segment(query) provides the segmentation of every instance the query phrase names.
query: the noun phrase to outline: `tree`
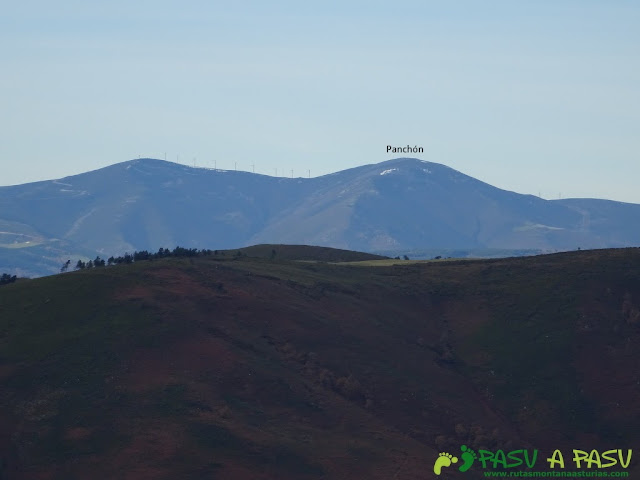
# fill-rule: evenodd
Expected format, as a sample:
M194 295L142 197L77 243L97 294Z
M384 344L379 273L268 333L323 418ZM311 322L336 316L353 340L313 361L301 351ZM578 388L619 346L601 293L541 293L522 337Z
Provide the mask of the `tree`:
M85 264L82 260L78 260L78 261L75 267L76 270L80 270L85 269L86 265Z
M16 281L17 280L17 276L15 275L11 276L10 274L4 273L0 277L0 285L12 283Z
M60 270L61 273L63 273L67 271L70 265L71 260L69 258L62 266Z
M146 260L150 259L151 255L148 251L144 250L142 251L135 251L133 254L133 260L137 262L137 261Z

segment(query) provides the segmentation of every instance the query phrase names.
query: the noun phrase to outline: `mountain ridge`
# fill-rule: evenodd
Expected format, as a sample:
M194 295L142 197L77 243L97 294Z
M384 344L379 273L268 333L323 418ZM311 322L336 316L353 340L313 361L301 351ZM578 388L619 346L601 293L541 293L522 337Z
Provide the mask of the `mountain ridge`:
M478 249L549 251L640 246L640 205L594 199L547 200L498 188L441 164L413 158L401 158L356 167L315 178L286 178L231 170L196 168L161 160L144 158L123 162L89 172L59 179L0 188L0 254L0 270L31 275L54 273L67 258L117 255L130 251L175 247L228 249L256 244L306 244L369 252L427 249L469 250ZM38 257L47 267L35 265L33 259Z

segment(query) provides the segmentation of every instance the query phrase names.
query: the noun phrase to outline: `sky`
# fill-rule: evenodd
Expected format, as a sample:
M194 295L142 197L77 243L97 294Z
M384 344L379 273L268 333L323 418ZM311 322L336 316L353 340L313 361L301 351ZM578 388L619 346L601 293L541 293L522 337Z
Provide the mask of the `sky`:
M590 197L640 203L640 3L635 0L580 0L320 1L113 0L109 2L22 0L4 0L0 20L0 186L70 176L139 157L164 158L184 164L282 175L315 176L404 156L441 163L500 188L547 198ZM423 147L422 154L390 154L386 145Z

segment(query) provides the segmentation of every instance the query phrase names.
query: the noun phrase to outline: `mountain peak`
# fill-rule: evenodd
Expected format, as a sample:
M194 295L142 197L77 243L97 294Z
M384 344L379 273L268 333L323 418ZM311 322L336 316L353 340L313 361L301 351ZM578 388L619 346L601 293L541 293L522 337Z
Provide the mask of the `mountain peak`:
M57 263L73 257L119 255L125 252L181 246L191 248L234 248L261 243L305 244L363 251L426 249L430 248L467 249L477 248L559 250L640 245L640 205L596 201L554 202L499 189L444 165L415 158L397 158L310 179L277 178L252 173L196 168L152 158L139 158L64 179L0 188L0 266L11 272L15 271L17 259L34 269L41 259L51 258L50 274L60 269ZM53 256L46 248L55 248L64 252ZM59 239L68 242L60 248ZM24 269L32 274L43 272Z
M427 169L442 172L454 172L461 175L465 175L460 172L452 168L445 165L416 158L406 157L402 157L381 162L377 164L373 164L372 166L386 168L396 168Z

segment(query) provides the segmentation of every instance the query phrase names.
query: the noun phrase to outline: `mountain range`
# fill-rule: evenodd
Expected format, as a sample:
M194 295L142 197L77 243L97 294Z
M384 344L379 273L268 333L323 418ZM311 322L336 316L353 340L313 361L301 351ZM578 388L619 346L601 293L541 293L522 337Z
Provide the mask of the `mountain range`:
M376 164L366 165L315 178L281 178L239 171L195 168L155 159L137 159L66 178L0 188L0 271L36 277L57 272L66 259L104 257L134 251L176 247L223 249L266 243L304 244L388 254L416 251L475 251L482 250L542 252L640 245L640 205L597 199L549 200L499 189L443 165L410 158L400 158Z

